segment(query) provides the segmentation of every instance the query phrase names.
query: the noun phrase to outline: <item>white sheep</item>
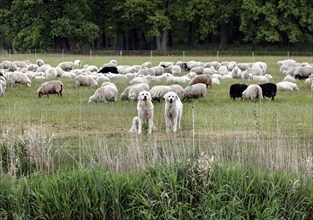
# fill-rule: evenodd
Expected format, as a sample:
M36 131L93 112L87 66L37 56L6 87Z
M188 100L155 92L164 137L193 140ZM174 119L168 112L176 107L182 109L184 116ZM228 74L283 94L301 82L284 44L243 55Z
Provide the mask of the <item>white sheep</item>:
M41 59L37 59L36 62L36 64L40 67L44 65L46 63Z
M259 99L263 99L263 96L262 89L259 85L253 84L249 85L242 93L242 98L245 99L249 99L254 100Z
M104 82L110 82L110 78L104 75L99 75L101 76L97 76L96 80L98 84L102 84Z
M165 74L166 79L167 83L184 84L189 83L191 82L191 78L190 77L186 75L182 76L174 76L170 74Z
M226 66L222 65L221 65L218 70L218 73L221 75L225 75L229 74L229 72Z
M170 91L172 91L176 93L181 100L182 98L183 100L185 91L184 88L182 86L175 84L171 85L169 85L170 89Z
M27 85L29 88L31 85L31 81L28 76L24 73L18 72L13 72L10 76L9 80L12 88L14 84L19 83L25 85Z
M269 74L264 74L266 75L251 75L250 78L251 81L255 81L264 83L268 83L273 77Z
M212 77L212 84L215 85L220 85L220 80L218 78Z
M197 74L198 75L199 75L203 74L204 70L204 67L202 66L196 66L198 67L194 67L190 69L190 72L193 72Z
M159 66L166 67L167 67L171 66L175 64L174 62L169 62L163 61L159 63Z
M231 72L232 78L237 79L243 78L242 77L242 71L238 66L234 66L234 67Z
M212 66L208 68L204 68L203 74L206 75L204 74L208 74L212 75L217 73L217 72L213 66Z
M28 67L28 63L25 61L14 61L14 64L19 68L27 68Z
M283 90L298 91L299 89L299 88L296 83L294 83L286 81L284 81L276 83L277 87L277 90L285 91Z
M286 75L283 80L283 81L287 81L295 83L296 81L296 80L293 76L289 75Z
M130 82L131 86L132 85L140 83L147 83L147 84L151 83L151 82L156 80L157 79L149 75L147 76L140 76L133 78Z
M163 85L156 85L158 86L153 86L150 90L150 92L152 100L157 101L159 101L160 102L163 98L166 93L172 90L171 89L169 86Z
M145 62L141 65L142 67L143 68L151 68L152 64L151 62Z
M207 89L206 88L206 84L201 83L197 83L199 84L196 84L185 87L184 99L193 99L202 98L200 97L205 98Z
M118 93L117 87L113 83L109 82L104 82L104 86L102 86L96 90L94 94L91 96L90 97L88 102L90 103L95 102L95 103L100 102L113 102L117 101L117 97Z
M152 76L155 76L155 72L154 69L150 68L143 68L145 69L141 69L137 72L137 76L141 75L146 76L150 76L148 75Z
M37 72L43 72L43 73L49 68L51 68L51 65L49 64L44 64L40 66L39 67L36 71Z
M39 98L44 95L48 95L46 96L49 97L49 94L56 94L61 97L62 97L62 93L64 86L62 82L58 80L54 80L52 81L46 82L42 84L41 85L37 90L37 93L36 93Z
M56 78L58 75L58 73L56 69L51 67L52 68L49 68L45 71L44 76L47 78Z
M308 78L312 73L313 75L313 66L304 66L297 68L294 73L294 75L296 78L303 79Z
M0 80L0 88L1 86L0 91L0 96L5 96L6 85L6 81L1 79ZM1 77L3 78L2 75Z
M155 76L161 76L164 72L164 68L161 66L154 66L156 67L151 67L151 69L153 69L155 73Z
M81 86L89 86L93 87L98 85L97 81L90 76L86 75L80 75L76 76L76 85L78 89Z
M62 62L57 65L58 68L59 66L62 70L66 71L69 71L73 69L74 65L73 62L69 61L65 61L67 62Z
M37 64L29 64L27 68L27 72L28 71L36 72L39 67Z
M60 77L63 78L72 78L76 77L75 73L69 72L63 72Z
M90 72L98 72L98 67L94 65L85 65L84 67L85 71Z
M2 68L4 69L8 69L10 71L16 71L18 69L15 63L10 61L3 61L1 64Z
M171 73L172 75L176 75L180 74L182 70L180 66L178 65L171 65L173 66L165 67L164 69L164 73Z
M128 95L128 99L131 100L137 100L138 96L141 91L149 91L150 89L150 88L149 84L145 83L142 83L138 84L132 85L130 89L129 90Z
M82 65L82 61L78 59L76 59L73 63L74 67L80 67Z

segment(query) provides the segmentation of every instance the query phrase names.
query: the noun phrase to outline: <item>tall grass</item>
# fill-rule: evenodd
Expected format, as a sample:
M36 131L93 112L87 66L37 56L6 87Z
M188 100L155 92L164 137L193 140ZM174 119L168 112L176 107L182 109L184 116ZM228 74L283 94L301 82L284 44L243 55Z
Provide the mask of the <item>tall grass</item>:
M39 174L13 181L5 177L1 179L0 203L1 217L8 219L235 219L311 219L313 212L313 189L311 180L299 176L287 174L283 172L272 174L243 166L230 167L212 163L212 158L202 154L199 158L193 159L188 162L180 163L170 166L159 166L149 167L138 173L123 173L117 174L94 167L67 172L56 173L49 176Z

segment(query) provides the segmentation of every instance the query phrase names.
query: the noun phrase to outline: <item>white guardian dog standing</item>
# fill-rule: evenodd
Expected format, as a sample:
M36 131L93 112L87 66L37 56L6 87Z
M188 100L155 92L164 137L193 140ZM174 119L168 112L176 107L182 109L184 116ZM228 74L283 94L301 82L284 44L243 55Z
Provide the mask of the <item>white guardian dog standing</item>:
M164 95L165 103L165 116L166 128L166 132L171 132L169 131L176 132L178 128L179 130L180 128L181 121L183 110L183 105L180 99L176 93L174 92L168 92Z
M138 120L137 118L133 120L133 127L134 125L134 124L138 123L138 126L137 133L140 134L142 133L142 127L143 123L148 123L148 132L150 135L153 131L157 130L156 129L153 122L154 114L154 105L153 105L151 96L150 92L146 91L141 91L138 96L137 110L138 112Z

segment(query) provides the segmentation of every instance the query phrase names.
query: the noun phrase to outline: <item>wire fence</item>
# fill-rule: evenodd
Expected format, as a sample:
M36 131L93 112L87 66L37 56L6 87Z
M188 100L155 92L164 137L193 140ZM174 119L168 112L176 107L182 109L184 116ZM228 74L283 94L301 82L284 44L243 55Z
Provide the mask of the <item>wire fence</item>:
M29 54L33 55L40 54L49 54L72 55L78 55L101 56L184 56L206 56L226 57L250 56L282 56L286 57L297 56L306 56L310 57L313 56L313 51L288 51L284 50L278 51L259 51L237 50L225 50L221 51L217 50L171 50L167 51L147 50L101 50L95 49L65 50L30 50L22 52L18 51L12 51L8 50L0 49L0 54L3 56L8 56L14 54Z

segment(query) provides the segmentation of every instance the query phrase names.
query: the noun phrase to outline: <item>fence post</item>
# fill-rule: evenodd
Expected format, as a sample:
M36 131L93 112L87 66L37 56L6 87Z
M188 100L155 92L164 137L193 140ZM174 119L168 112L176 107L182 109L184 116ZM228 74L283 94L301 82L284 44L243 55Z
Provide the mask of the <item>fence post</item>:
M192 139L193 153L195 153L195 119L194 106L192 106Z
M64 58L64 49L62 49L62 61Z
M252 51L252 56L253 61L254 63L255 59L254 51Z
M37 53L35 48L35 57L37 60Z
M183 51L183 61L185 61L185 51Z
M290 58L290 54L288 50L287 54L288 60Z
M150 54L150 61L152 64L153 51L151 49Z
M122 56L122 50L120 50L120 56Z
M92 50L90 48L90 60L92 57Z
M216 60L217 62L219 59L219 51L217 51Z

